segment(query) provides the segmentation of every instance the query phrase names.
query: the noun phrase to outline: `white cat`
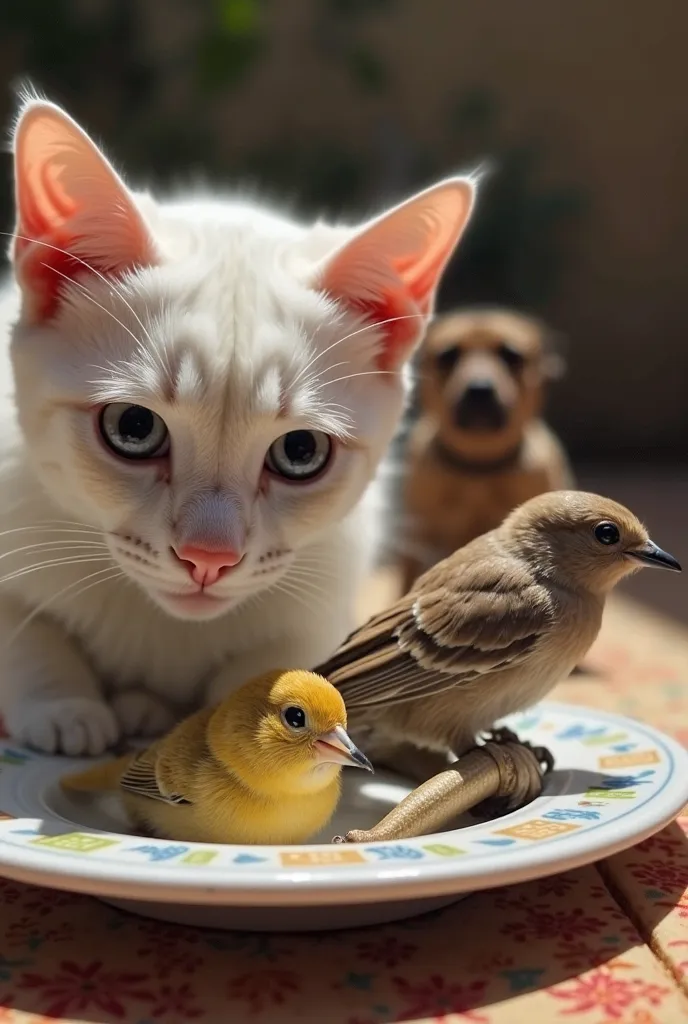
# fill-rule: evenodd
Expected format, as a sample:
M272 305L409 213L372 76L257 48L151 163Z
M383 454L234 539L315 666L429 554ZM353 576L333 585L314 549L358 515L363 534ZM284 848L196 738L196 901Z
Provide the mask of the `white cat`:
M470 217L475 183L465 178L448 179L359 228L295 224L261 208L214 198L161 203L128 189L93 142L60 108L32 98L21 109L14 136L17 226L11 249L15 282L0 303L4 337L0 418L0 710L11 736L44 751L98 754L122 735L149 734L165 729L185 707L218 698L256 672L279 666L310 666L330 653L352 627L353 598L381 527L371 484L405 405L405 366L431 312L437 282Z

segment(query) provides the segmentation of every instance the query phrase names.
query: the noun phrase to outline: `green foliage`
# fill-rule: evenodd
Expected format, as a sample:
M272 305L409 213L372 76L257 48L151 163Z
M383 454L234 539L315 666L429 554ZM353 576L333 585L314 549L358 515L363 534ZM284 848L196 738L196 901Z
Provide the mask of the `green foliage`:
M539 180L548 155L542 140L506 140L501 133L499 101L483 88L464 96L449 110L443 152L426 152L403 136L407 167L393 178L399 162L393 148L384 154L385 138L362 139L356 151L342 144L335 121L322 127L320 137L294 139L287 124L281 136L252 152L238 146L232 167L221 160L209 119L203 115L243 89L258 68L282 45L275 27L276 0L159 0L189 20L188 37L171 53L150 38L140 0L99 0L91 4L78 0L7 0L0 7L0 34L7 53L17 54L17 69L109 139L119 163L135 173L150 172L163 181L199 168L222 180L255 181L264 191L294 200L303 211L349 213L370 205L379 194L421 185L453 167L472 168L487 157L494 166L482 188L476 216L458 258L446 271L441 303L496 301L538 310L550 300L560 277L564 234L584 209L583 197L576 187L545 187ZM377 111L382 107L403 137L396 107L394 73L374 46L371 26L387 16L399 0L319 0L313 11L312 45L324 68L337 65L351 85L351 103ZM3 228L10 223L10 188L1 188L0 213ZM182 84L172 113L163 99L169 81Z
M452 305L457 302L500 303L535 310L542 309L553 296L561 273L564 247L567 231L585 211L586 204L584 192L575 186L543 186L537 176L546 162L547 146L538 140L512 142L503 139L500 133L499 108L495 97L483 90L476 90L457 104L450 121L454 137L467 155L477 164L481 157L488 157L490 165L480 191L480 199L473 222L461 247L460 256L447 268L440 297L440 305Z
M262 5L256 0L215 0L215 16L207 26L198 44L196 59L196 66L198 86L205 93L219 89L239 85L257 60L266 50L266 34L262 16Z

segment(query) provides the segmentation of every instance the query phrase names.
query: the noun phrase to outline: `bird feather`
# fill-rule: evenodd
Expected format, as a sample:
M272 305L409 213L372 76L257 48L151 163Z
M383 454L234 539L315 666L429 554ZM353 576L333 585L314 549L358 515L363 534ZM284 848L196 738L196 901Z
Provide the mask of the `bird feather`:
M333 657L316 669L340 689L348 707L413 700L475 681L483 675L514 667L532 654L552 623L553 612L551 593L526 566L494 555L487 566L463 560L464 551L447 560L447 571L431 572L420 578L414 589L349 636Z

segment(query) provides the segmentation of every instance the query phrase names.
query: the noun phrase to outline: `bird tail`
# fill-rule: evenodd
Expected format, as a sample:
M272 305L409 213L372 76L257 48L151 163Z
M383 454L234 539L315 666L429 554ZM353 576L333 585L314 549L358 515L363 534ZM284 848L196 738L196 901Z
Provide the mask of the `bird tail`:
M116 759L100 763L83 771L65 775L60 780L61 787L66 790L83 792L94 791L104 791L117 789L123 774L136 755L133 753L128 753Z

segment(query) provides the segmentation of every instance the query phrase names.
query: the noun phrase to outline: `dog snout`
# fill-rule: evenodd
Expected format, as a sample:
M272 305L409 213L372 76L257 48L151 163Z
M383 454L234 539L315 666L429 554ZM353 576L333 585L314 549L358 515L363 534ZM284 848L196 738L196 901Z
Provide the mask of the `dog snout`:
M455 423L459 428L469 430L497 430L502 428L505 424L507 416L494 384L490 379L472 381L465 389L455 406Z

